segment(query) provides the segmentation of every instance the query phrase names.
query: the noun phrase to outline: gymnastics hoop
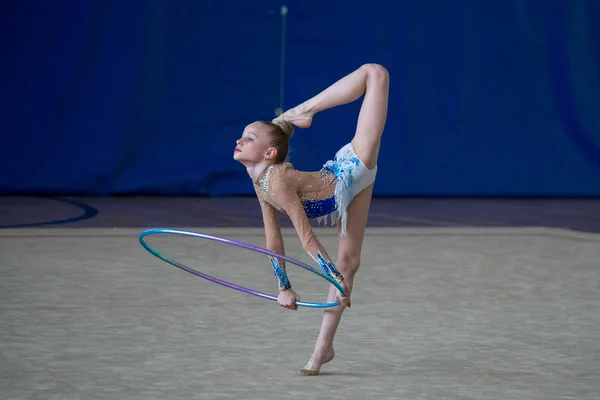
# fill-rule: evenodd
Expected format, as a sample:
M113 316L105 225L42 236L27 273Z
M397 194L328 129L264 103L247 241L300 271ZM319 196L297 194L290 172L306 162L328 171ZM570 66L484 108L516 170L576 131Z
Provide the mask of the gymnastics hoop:
M147 236L157 234L170 234L196 237L220 242L276 257L287 261L301 267L322 277L334 285L344 297L346 295L341 285L332 278L313 267L299 261L263 248L221 237L200 233L172 229L164 228L156 228L144 231L139 234L139 242L150 253L160 259L176 267L212 282L222 285L241 292L267 299L277 301L277 296L272 295L237 285L203 273L169 258L149 246L144 239ZM296 305L305 307L318 308L326 308L338 306L340 302L322 303L297 301Z

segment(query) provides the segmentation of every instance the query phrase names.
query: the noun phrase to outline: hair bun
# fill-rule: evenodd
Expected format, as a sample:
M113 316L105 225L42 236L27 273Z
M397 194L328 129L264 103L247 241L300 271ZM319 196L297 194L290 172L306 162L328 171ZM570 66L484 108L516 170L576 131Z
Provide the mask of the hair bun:
M272 123L280 127L284 134L288 140L291 139L294 133L294 129L293 125L289 122L279 118L272 120Z

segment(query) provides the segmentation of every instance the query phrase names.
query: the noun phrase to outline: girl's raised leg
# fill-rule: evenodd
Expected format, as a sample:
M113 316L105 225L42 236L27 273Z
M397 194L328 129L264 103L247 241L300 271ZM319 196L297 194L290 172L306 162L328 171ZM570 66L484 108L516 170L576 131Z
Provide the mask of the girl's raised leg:
M387 70L379 64L365 64L356 70L342 78L315 96L301 104L287 111L275 119L283 119L301 128L307 128L311 125L313 116L322 111L341 105L350 103L365 95L357 127L356 135L362 137L364 132L370 132L369 136L373 136L372 132L380 132L374 136L380 137L386 120L389 77ZM371 142L377 139L370 138ZM370 120L374 117L375 121ZM376 125L371 126L372 122Z
M329 108L354 101L364 94L364 99L362 104L352 145L359 158L370 169L376 168L381 139L387 115L389 88L389 75L386 69L376 64L365 64L357 70L343 78L316 96L286 113L282 117L293 123L311 121L314 114ZM347 291L348 306L355 276L360 266L362 248L374 183L355 196L347 210L348 214L345 236L338 235L339 242L336 266L343 276ZM315 375L319 373L321 365L333 358L333 340L345 308L341 306L325 309L320 331L313 354L305 367L299 371L301 375ZM336 287L330 286L327 302L332 302L340 295Z

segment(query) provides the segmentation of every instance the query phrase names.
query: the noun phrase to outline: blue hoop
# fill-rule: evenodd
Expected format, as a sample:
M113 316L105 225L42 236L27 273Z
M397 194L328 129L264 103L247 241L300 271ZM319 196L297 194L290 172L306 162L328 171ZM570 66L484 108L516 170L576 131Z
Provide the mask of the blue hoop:
M249 294L271 300L277 301L277 296L257 291L247 288L219 279L196 270L169 258L155 250L145 242L144 237L155 234L170 234L197 237L225 243L250 250L279 258L301 267L322 277L334 285L344 297L345 293L341 285L332 278L318 270L304 263L286 256L255 246L233 240L205 234L178 230L165 228L156 228L144 231L139 234L139 242L146 250L158 258L178 268L215 283ZM299 306L315 308L326 308L340 306L339 302L326 303L304 302L299 301L295 303Z

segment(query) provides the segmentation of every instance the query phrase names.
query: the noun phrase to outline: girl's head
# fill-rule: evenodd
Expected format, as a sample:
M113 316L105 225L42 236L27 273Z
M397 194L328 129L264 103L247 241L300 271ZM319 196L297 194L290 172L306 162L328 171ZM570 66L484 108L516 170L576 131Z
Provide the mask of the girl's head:
M236 141L237 145L234 152L234 159L245 164L248 163L253 164L266 160L270 160L274 163L281 163L287 158L289 150L289 141L293 135L294 129L292 125L285 121L276 120L275 122L258 121L251 124L246 127L241 138Z

